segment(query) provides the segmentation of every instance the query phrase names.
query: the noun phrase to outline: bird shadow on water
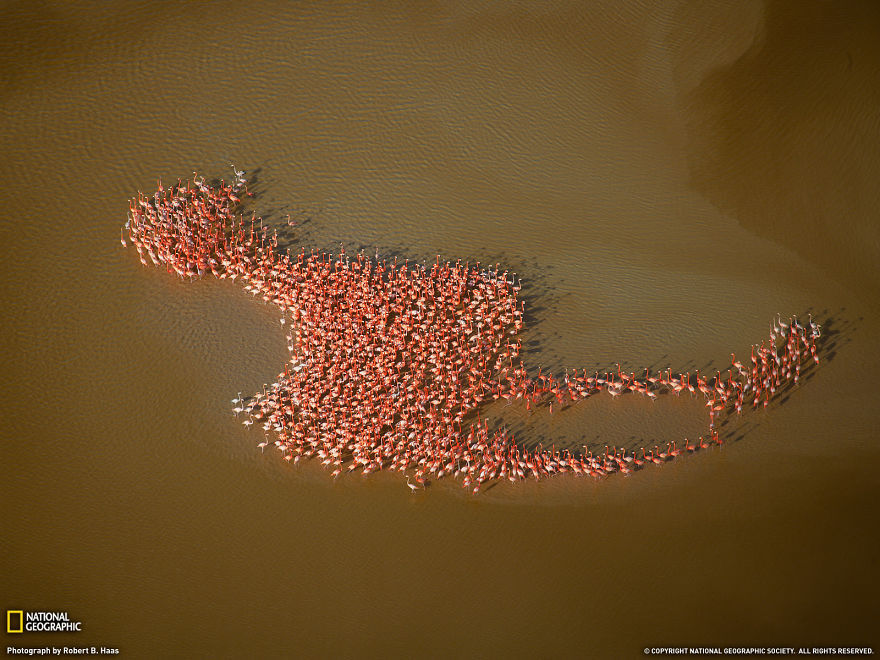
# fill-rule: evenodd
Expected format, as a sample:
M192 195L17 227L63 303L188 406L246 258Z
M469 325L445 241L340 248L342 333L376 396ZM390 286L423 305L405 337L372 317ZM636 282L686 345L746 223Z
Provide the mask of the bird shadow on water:
M343 248L347 256L352 258L360 254L376 263L383 261L400 267L405 265L411 269L421 267L430 270L438 258L441 265L446 263L467 265L484 273L492 272L522 286L516 300L524 303L523 328L519 334L522 341L521 355L527 367L538 360L560 362L558 356L548 355L547 346L552 330L546 322L546 313L560 304L558 268L554 265L543 263L537 259L519 255L485 252L474 255L444 255L425 251L403 243L366 244L357 241L339 242L328 242L324 236L323 226L329 218L326 208L319 205L271 210L268 214L263 214L264 225L277 231L278 250L295 256L299 252L338 255Z
M556 266L528 256L489 252L484 249L473 255L453 255L440 258L440 263L467 263L484 271L488 269L522 284L518 299L525 302L524 327L520 334L522 341L521 360L532 375L540 362L561 380L559 356L548 354L549 339L555 331L548 323L548 312L561 304L563 286ZM327 244L323 225L328 221L327 206L320 204L287 207L283 206L260 209L264 228L276 231L279 251L340 254L340 243ZM502 429L510 432L521 447L531 450L553 446L574 452L583 447L591 452L607 444L599 435L592 437L571 423L560 436L553 432L554 424L548 423L545 430L537 430L523 418L511 419L499 414L493 418L489 433ZM820 360L834 362L840 350L849 343L857 321L847 317L845 308L837 310L808 310L806 316L812 315L823 331L815 343ZM434 265L437 255L403 243L378 246L353 242L343 244L347 256L363 253L367 258L429 269ZM752 415L751 405L745 405L741 418L732 412L726 413L717 421L717 429L726 435L725 441L740 442L759 426L760 419ZM797 384L788 381L777 391L769 408L785 404L798 388L812 381L821 370L809 357L801 369ZM615 446L631 451L656 444L657 440L638 434L629 433L615 439ZM695 384L698 370L709 379L715 362L710 360L698 368L696 361L689 361L672 371L691 372L690 383ZM262 196L257 169L249 174L248 192L253 193L242 210L257 206ZM489 403L468 415L462 423L463 428L479 419L489 419L484 413L495 404ZM666 367L661 356L648 367L651 373ZM579 402L559 406L558 415L585 403ZM627 365L625 372L635 370L635 365ZM624 395L622 403L634 395Z
M797 382L790 380L785 382L776 392L767 409L771 410L786 403L802 388L820 375L823 362L831 363L836 359L840 350L852 341L852 335L860 319L854 319L847 317L845 307L833 312L827 309L815 311L810 310L804 315L820 325L821 333L815 342L819 361L818 365L809 355L803 363ZM742 421L733 413L727 415L720 420L718 427L721 432L728 431L728 439L732 442L743 440L760 426L759 420L750 416L756 412L754 405L743 405Z
M819 322L821 329L821 334L816 343L817 348L820 358L830 362L834 360L841 349L852 341L852 336L858 323L864 318L852 319L845 316L846 308L842 308L835 313L825 309L815 312L808 310L808 315L811 314L818 319L825 319Z
M588 406L590 399L561 405L551 417L547 415L548 402L541 403L524 416L505 414L509 407L493 410L493 404L481 406L480 413L493 420L489 431L505 430L517 439L517 444L527 450L555 448L559 450L601 452L606 445L633 452L645 447L664 446L668 440L659 441L651 433L615 433L613 438L587 433L577 424L554 424L552 417L564 417L567 411ZM777 407L785 404L809 383L822 374L822 364L834 362L841 350L852 341L852 335L860 320L847 317L845 308L836 311L825 310L809 311L795 318L802 320L810 318L820 326L822 334L815 340L819 364L815 362L802 344L803 356L797 382L788 379L777 389L766 410L771 413ZM761 426L761 413L766 409L760 401L756 408L747 397L741 415L729 409L715 421L723 442L735 443L745 439ZM685 418L679 438L709 435L707 426L691 435L694 430ZM673 400L677 398L670 391L658 391L658 406L664 399ZM636 396L628 393L621 396L621 404ZM709 375L712 362L700 369ZM537 415L543 415L536 425L529 421ZM682 372L693 368L693 362L681 367ZM696 375L691 373L690 384L696 385Z

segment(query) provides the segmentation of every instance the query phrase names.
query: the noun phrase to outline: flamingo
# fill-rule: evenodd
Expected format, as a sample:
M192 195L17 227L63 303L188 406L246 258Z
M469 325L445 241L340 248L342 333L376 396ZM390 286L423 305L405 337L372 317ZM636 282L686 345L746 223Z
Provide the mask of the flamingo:
M524 399L527 412L546 403L551 412L568 398L573 402L605 388L614 399L631 390L655 400L658 383L679 394L682 388L706 396L711 440L694 445L685 437L685 452L724 443L715 430L716 417L730 409L740 412L745 392L766 405L785 381L798 382L804 359L818 361L815 341L821 331L810 315L806 329L794 318L783 324L780 313L771 326L771 342L752 347L752 368L748 371L732 352L726 384L718 373L710 387L697 370L695 388L689 373L673 380L670 368L654 377L648 367L643 380L617 369L588 379L586 370L559 378L541 369L533 380L519 359L524 302L517 300L518 280L494 265L441 262L413 264L358 255L317 253L293 255L278 252L278 237L253 216L249 224L236 211L241 187L247 192L245 174L233 166L234 182L210 188L195 172L192 182L160 189L156 194L131 200L128 220L119 238L126 247L126 229L145 266L149 260L184 279L211 274L222 279L239 279L248 292L281 309L280 325L298 325L286 338L291 359L284 373L245 404L240 393L232 401L234 413L248 412L247 427L258 421L267 432L276 432L282 457L288 462L317 455L337 479L345 454L348 472L360 467L365 475L385 468L405 472L410 465L419 466L415 482L424 485L424 474L459 477L476 494L487 479L539 477L562 472L599 476L640 466L648 459L657 464L682 453L675 441L640 458L617 448L595 458L586 449L579 457L550 448L521 453L504 429L492 433L478 412L484 403L503 398L510 404ZM468 433L460 424L472 412L478 417ZM406 476L411 491L420 488ZM262 453L269 440L259 443Z

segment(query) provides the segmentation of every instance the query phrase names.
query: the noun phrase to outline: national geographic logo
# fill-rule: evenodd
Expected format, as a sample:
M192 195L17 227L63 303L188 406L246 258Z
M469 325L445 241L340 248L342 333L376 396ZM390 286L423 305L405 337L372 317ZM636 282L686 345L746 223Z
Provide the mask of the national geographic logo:
M23 611L7 610L7 633L23 633L23 619L24 621Z
M7 610L7 633L42 632L78 632L82 630L82 622L72 620L67 612Z

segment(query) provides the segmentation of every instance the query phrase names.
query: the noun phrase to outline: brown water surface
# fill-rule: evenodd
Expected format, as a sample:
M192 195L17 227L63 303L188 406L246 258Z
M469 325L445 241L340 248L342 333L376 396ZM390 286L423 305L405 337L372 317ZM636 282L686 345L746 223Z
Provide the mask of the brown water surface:
M530 3L6 3L0 9L0 103L3 340L2 604L5 609L64 610L85 623L81 634L7 636L7 645L107 645L129 657L430 656L633 657L658 646L875 646L878 582L877 496L880 293L880 113L880 12L873 2L652 3L608 1L547 6ZM229 176L228 161L256 174L255 209L274 225L298 218L297 244L403 255L500 262L520 275L529 316L526 360L534 367L641 368L714 369L764 337L774 314L814 314L827 328L823 363L790 396L725 428L726 446L627 477L500 485L475 499L447 482L413 497L397 474L332 479L315 465L292 467L256 450L262 432L245 430L231 415L229 400L271 381L287 357L277 313L227 281L184 282L142 265L117 241L129 195L153 189L156 177ZM667 441L703 427L705 413L694 401L596 398L552 415L493 407L527 441L638 445Z

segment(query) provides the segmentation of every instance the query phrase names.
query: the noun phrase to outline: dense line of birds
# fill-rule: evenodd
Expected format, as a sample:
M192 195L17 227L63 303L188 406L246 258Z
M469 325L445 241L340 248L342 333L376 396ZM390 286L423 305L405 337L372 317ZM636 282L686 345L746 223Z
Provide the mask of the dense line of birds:
M259 424L267 433L259 448L274 447L287 462L316 457L336 476L359 469L364 474L386 469L402 472L410 489L423 489L430 478L454 477L475 494L490 481L534 479L565 472L600 477L616 472L627 473L723 442L715 426L719 414L766 405L785 384L798 382L804 362L819 361L815 344L821 328L810 319L806 325L779 317L772 322L769 339L754 347L745 364L731 354L731 367L710 377L645 369L644 377L618 369L604 373L575 370L558 378L542 371L530 378L520 358L524 305L517 297L520 286L513 273L457 261L427 265L367 258L361 253L280 253L277 236L258 219L237 214L243 197L250 196L244 172L234 170L234 180L210 186L200 176L165 188L160 181L156 193L132 199L120 242L136 246L142 264L163 267L180 277L193 279L210 273L221 279L240 280L247 291L280 308L291 358L276 381L253 397L233 399L235 415L244 414L244 425ZM604 452L523 448L505 428L493 429L478 413L482 404L496 399L522 400L527 408L562 406L604 391L614 397L633 392L653 399L665 392L703 395L710 419L707 436L638 452L606 447Z

